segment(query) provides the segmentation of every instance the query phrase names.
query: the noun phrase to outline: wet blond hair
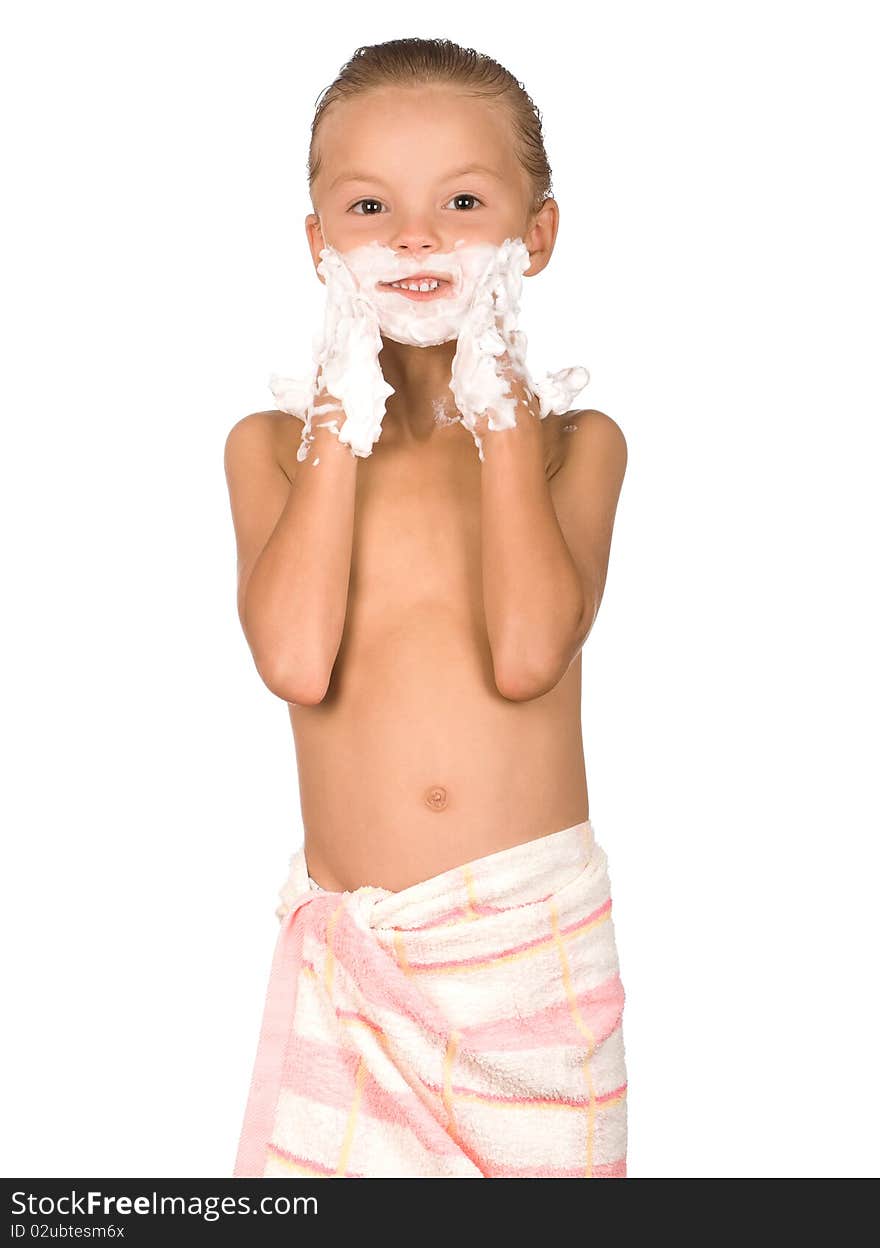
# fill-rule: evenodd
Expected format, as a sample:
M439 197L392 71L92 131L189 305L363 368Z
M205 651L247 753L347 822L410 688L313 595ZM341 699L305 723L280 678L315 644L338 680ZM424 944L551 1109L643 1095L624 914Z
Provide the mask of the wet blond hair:
M517 155L532 187L529 215L537 213L545 199L552 195L552 174L544 144L541 114L522 84L505 68L489 56L446 39L405 38L359 47L341 69L333 83L319 95L311 128L307 170L310 193L321 168L321 155L317 141L321 119L334 102L348 99L376 88L439 83L451 85L466 94L500 101L507 107L513 130Z

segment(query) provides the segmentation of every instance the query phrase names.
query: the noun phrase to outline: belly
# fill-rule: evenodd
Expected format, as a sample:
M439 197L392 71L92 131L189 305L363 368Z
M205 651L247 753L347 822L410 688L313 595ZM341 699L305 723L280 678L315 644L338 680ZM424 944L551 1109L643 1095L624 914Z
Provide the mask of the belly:
M490 653L479 613L433 603L348 622L326 699L316 707L289 706L296 747L307 862L312 877L325 888L354 889L366 883L397 890L475 858L567 827L589 817L580 717L580 656L553 691L529 702L512 702L502 697L494 686Z

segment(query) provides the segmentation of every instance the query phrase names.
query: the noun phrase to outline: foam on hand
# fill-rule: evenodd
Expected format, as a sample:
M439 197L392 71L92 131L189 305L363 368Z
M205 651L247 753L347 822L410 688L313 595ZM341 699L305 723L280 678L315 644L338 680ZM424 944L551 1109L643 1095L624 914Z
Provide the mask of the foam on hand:
M482 440L476 431L476 418L487 414L488 430L495 431L515 427L517 400L510 394L500 357L507 355L510 367L522 377L538 399L540 418L567 412L574 396L588 384L589 372L579 365L532 380L526 362L527 337L518 327L523 276L530 263L528 250L521 239L508 239L500 245L479 279L459 331L450 385L462 423L471 433L483 462Z
M321 249L318 273L325 278L326 296L323 330L313 340L313 372L303 380L271 374L269 385L279 407L305 422L297 459L306 459L313 438L313 417L327 415L319 424L329 427L357 456L368 456L379 437L387 399L395 392L385 379L378 359L383 337L423 348L458 339L449 382L458 415L451 418L438 409L436 419L445 425L460 420L473 436L482 461L482 444L475 428L477 418L488 414L489 430L511 429L516 423L516 399L510 395L500 358L504 353L538 398L541 418L568 411L573 397L588 383L589 373L582 367L567 368L532 381L525 362L527 338L517 327L523 275L531 260L522 239L507 239L502 245L457 242L451 252L431 254L427 262L405 256L375 241L341 254L331 247ZM386 284L428 270L450 281L450 293L419 301L405 297ZM340 401L314 405L322 390Z
M386 399L395 391L384 378L378 359L382 344L375 310L369 300L364 298L353 275L338 252L326 247L317 271L325 278L326 294L323 328L313 339L313 372L302 380L271 374L269 385L280 409L295 415L305 422L297 457L301 461L306 458L314 438L312 427L314 416L327 414L329 418L317 424L329 427L355 455L368 456L380 434ZM315 399L323 391L339 401L343 406L330 402L315 406Z

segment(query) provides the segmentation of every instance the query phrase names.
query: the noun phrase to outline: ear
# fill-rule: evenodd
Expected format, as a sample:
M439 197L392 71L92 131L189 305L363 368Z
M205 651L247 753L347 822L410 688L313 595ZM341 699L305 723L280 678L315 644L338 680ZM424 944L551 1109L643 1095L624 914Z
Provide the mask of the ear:
M320 252L326 245L320 220L317 214L313 212L307 215L305 219L305 228L308 243L316 271L320 261ZM325 284L324 277L318 273L319 280Z
M531 217L524 241L529 251L531 264L522 276L526 277L535 276L543 270L549 262L554 248L559 226L559 209L557 201L549 196L543 202L538 212Z

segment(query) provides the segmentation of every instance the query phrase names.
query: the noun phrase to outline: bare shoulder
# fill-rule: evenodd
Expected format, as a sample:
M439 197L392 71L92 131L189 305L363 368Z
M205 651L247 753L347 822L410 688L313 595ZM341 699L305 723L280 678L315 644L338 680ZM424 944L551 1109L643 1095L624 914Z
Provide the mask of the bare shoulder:
M276 409L251 412L237 421L227 434L224 452L224 459L228 469L231 463L242 460L265 459L271 455L291 482L297 466L296 454L300 439L301 422L289 413Z
M564 430L568 426L573 433L584 429L589 430L593 435L601 436L617 443L622 449L626 449L626 441L622 430L616 421L606 413L597 409L583 409L569 412L559 418Z
M597 409L573 410L555 419L558 423L558 429L560 466L582 462L586 453L593 460L599 457L607 463L615 465L622 475L625 470L628 453L625 435L617 422L605 412Z
M616 467L622 478L627 466L627 441L618 423L597 408L583 408L557 416L549 416L544 419L544 462L548 480L554 478L567 467L566 478L578 472L578 465L588 461L594 464L599 459Z

